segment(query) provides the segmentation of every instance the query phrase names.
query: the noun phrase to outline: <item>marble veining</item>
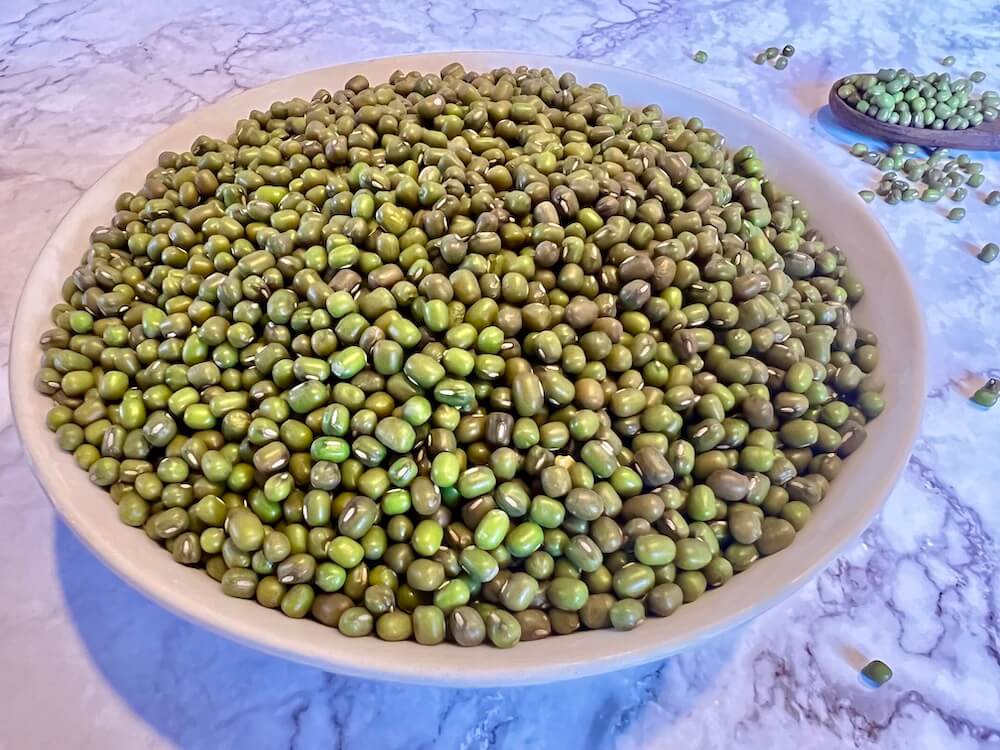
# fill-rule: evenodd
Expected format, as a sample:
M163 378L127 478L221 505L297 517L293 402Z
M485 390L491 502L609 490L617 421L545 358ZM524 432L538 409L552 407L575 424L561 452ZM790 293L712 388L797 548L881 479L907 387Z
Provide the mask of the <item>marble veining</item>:
M7 387L0 389L0 570L0 748L357 748L582 748L631 750L672 747L963 749L1000 747L1000 584L998 574L1000 412L975 411L965 399L983 375L1000 376L1000 267L985 267L974 258L975 248L997 237L998 218L980 200L1000 179L1000 157L981 155L989 181L966 201L969 217L957 226L935 216L945 205L871 205L899 248L925 309L929 337L929 389L922 429L912 459L879 519L815 581L782 606L727 636L658 664L571 683L522 689L462 690L417 688L340 677L257 653L181 621L132 591L94 558L57 519L26 466L12 422ZM831 124L822 109L829 80L888 62L928 71L946 53L958 57L957 70L1000 76L1000 7L991 2L727 0L710 4L644 0L569 3L511 0L498 9L479 0L426 2L415 7L393 0L334 4L245 0L236 12L223 3L5 0L0 6L0 198L4 219L0 254L6 282L0 286L0 363L5 384L11 319L32 259L64 211L122 154L201 105L285 75L349 60L427 50L504 48L564 55L663 74L755 113L810 147L859 189L872 186L876 174L844 152L853 137ZM751 64L750 57L763 47L790 41L799 49L785 72ZM856 670L871 655L885 659L897 674L877 692L860 685ZM696 66L689 57L697 48L709 51L709 63Z

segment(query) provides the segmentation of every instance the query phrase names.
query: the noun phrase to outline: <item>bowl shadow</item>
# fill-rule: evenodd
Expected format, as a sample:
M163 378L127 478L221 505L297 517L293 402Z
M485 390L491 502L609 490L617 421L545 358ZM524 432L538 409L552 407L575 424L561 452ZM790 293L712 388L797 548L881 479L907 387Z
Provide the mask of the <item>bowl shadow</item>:
M843 126L835 119L828 104L824 104L813 113L812 118L819 128L823 130L834 142L848 145L858 142L864 143L871 148L885 148L885 142L867 135L859 133Z
M714 684L732 655L739 629L669 659L641 667L573 681L528 687L469 689L418 686L346 677L274 657L225 639L173 615L127 585L99 561L59 519L54 532L58 575L69 615L96 668L136 715L167 741L184 748L355 746L359 741L373 748L429 749L436 746L546 748L561 747L612 748L622 733L652 710L658 726L691 714L703 693Z

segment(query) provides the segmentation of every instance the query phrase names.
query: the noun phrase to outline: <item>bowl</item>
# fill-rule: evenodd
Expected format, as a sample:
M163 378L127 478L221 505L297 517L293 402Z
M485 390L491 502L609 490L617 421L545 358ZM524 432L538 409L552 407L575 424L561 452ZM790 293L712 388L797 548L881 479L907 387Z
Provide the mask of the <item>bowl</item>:
M828 105L834 120L844 127L867 137L890 143L910 143L927 148L952 148L965 150L1000 151L1000 119L984 122L977 126L961 130L951 130L913 127L881 122L874 117L858 111L838 95L837 91L846 81L842 77L831 86L828 96Z
M685 87L652 76L583 61L510 52L452 53L393 57L333 66L277 81L205 107L150 139L109 170L69 211L39 255L22 291L13 331L10 373L15 421L35 474L62 518L104 563L138 590L175 613L224 636L271 653L338 673L390 680L463 686L493 686L557 681L616 670L656 660L709 639L776 605L804 584L864 529L883 503L904 465L919 425L925 378L925 342L920 311L903 267L887 235L851 189L803 147L751 115ZM726 584L664 619L652 619L631 632L592 631L520 644L512 650L384 642L377 639L352 640L312 620L292 620L249 601L227 598L203 571L181 566L141 531L121 524L107 492L92 485L70 455L60 451L43 421L51 401L34 390L33 380L40 357L38 335L50 325L48 311L60 298L61 283L79 261L91 229L110 220L116 195L140 184L162 150L186 150L199 134L223 136L249 111L297 94L308 98L317 88L336 88L358 72L382 82L397 68L436 71L455 59L474 70L522 64L574 72L582 82L603 82L629 104L660 103L666 112L699 117L722 132L733 146L753 143L776 182L800 197L827 238L844 248L854 269L871 291L856 308L855 320L879 334L887 409L872 425L867 442L854 454L794 544L773 557L764 558Z

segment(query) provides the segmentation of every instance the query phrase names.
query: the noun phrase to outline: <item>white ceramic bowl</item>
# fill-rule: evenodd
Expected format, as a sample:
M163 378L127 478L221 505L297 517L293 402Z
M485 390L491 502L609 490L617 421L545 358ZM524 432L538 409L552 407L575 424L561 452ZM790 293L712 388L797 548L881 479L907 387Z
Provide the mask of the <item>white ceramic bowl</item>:
M16 423L37 476L63 519L107 565L139 590L172 611L228 637L278 655L345 674L413 682L476 686L547 682L615 670L658 659L708 639L772 607L800 587L861 532L881 506L904 465L919 424L925 381L925 344L920 311L905 272L887 235L855 194L802 147L753 116L684 87L651 76L581 61L508 52L413 55L346 64L317 70L262 86L200 110L158 135L120 161L91 188L67 214L39 256L21 296L12 339L11 384ZM666 112L699 117L726 135L731 145L754 144L774 179L801 198L826 237L842 246L870 292L856 310L856 320L879 333L887 409L872 425L867 443L847 462L845 469L794 544L774 557L763 559L723 587L682 608L668 619L652 619L632 632L587 632L521 644L512 650L381 642L375 638L353 641L311 620L291 620L248 601L227 598L203 571L181 567L140 531L121 524L108 494L92 485L70 456L60 451L43 421L51 402L33 390L33 379L39 360L38 335L49 326L48 311L60 298L60 285L78 261L92 227L108 222L117 194L137 187L162 150L185 151L199 134L225 136L247 112L296 95L308 98L320 87L334 89L359 72L373 81L384 81L395 68L436 71L457 58L471 70L522 64L574 72L582 82L602 82L630 104L660 103Z

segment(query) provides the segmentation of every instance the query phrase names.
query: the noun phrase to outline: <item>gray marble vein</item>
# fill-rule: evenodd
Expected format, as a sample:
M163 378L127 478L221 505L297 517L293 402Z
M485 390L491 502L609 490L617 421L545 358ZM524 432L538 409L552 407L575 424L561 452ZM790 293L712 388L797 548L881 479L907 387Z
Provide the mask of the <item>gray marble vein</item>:
M1000 208L990 211L980 200L1000 179L1000 158L984 156L988 184L967 200L967 221L950 225L925 205L871 205L896 242L923 303L928 326L930 383L922 433L906 471L880 517L845 553L796 597L739 630L661 663L568 684L504 690L427 689L345 678L256 653L181 621L134 592L97 561L55 516L27 468L12 422L8 392L0 389L0 602L0 748L408 748L581 748L630 750L679 747L962 749L1000 747L1000 581L998 577L1000 411L975 411L965 399L984 374L1000 374L1000 266L987 268L974 259L975 248L1000 234ZM460 2L373 0L364 4L245 0L239 3L8 0L0 4L0 202L4 219L0 256L6 279L0 287L0 366L5 384L11 319L30 262L67 208L121 155L200 106L281 76L355 59L428 50L504 48L566 55L662 74L755 113L807 145L859 189L872 185L875 173L846 154L844 145L854 140L820 113L830 79L890 62L929 71L944 54L956 54L959 71L981 70L1000 78L1000 6L992 2L728 0L708 4L658 0ZM894 680L876 692L860 685L856 669L871 655L885 659L897 671ZM791 40L799 49L786 72L751 64L754 52ZM710 52L710 63L696 66L689 57L698 48Z

